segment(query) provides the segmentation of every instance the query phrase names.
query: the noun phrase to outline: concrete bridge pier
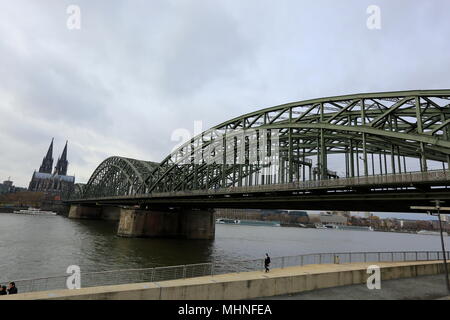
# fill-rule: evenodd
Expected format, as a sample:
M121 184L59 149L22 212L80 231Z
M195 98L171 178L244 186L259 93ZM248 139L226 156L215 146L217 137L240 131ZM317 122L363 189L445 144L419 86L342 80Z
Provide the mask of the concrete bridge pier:
M75 219L86 219L99 220L103 220L120 221L121 207L109 206L84 205L71 205L69 211L68 218Z
M73 219L101 219L102 211L102 207L93 205L90 206L86 205L71 205L69 211L68 218Z
M125 237L153 237L172 238L195 239L214 239L215 235L215 227L214 210L208 210L184 209L174 211L170 210L166 211L134 209L121 209L121 213L117 235Z

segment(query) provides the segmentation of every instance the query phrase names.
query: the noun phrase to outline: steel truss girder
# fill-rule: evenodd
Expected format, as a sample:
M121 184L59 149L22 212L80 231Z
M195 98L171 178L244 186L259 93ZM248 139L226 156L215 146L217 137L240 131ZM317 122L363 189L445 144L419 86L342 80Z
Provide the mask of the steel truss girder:
M191 139L169 155L158 165L149 170L149 165L130 159L120 160L112 158L108 159L97 168L86 187L84 193L90 193L97 185L98 193L127 191L142 194L157 192L165 192L220 188L226 188L231 186L289 182L299 179L301 170L303 178L311 168L311 159L317 157L315 173L318 179L328 179L328 154L343 154L353 160L360 153L367 174L367 154L378 154L385 159L389 154L393 165L397 162L393 157L406 157L420 159L423 170L426 170L426 159L445 162L450 161L450 90L418 90L411 91L362 94L308 100L281 105L257 111L229 120L214 127ZM236 134L236 130L257 130L258 149L260 142L260 132L270 129L279 134L278 178L272 181L260 172L274 164L249 163L249 142ZM206 163L207 150L222 151L226 159L232 160L226 163ZM266 152L273 152L271 144ZM351 160L349 165L359 165ZM223 136L235 139L229 141ZM349 172L353 175L353 166ZM400 159L398 165L401 169Z
M148 161L144 161L121 157L110 157L101 163L96 169L83 189L83 197L97 197L115 195L129 195L136 194L140 190L145 190L145 180L152 172L156 168L158 164Z

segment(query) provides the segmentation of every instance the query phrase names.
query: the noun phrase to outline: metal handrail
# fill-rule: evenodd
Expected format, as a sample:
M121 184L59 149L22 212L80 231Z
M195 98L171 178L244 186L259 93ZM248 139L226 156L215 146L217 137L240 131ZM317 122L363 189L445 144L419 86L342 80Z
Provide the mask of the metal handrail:
M90 287L102 285L112 285L130 283L152 282L202 276L212 276L227 273L263 270L263 259L254 259L250 260L237 260L219 264L212 262L161 267L126 269L89 272L81 273L81 277L82 287ZM275 257L271 258L272 262L272 267L277 268L277 267L284 268L292 266L299 266L317 264L334 264L338 259L340 263L406 261L422 261L439 260L442 255L442 251L377 251L363 252L358 251L354 252L340 252L314 253L298 255ZM19 279L14 281L21 292L43 291L54 289L66 289L66 280L69 274L29 279ZM0 283L6 283L6 281Z
M286 183L279 182L262 185L246 186L233 186L215 189L199 190L188 190L165 192L155 192L151 193L117 196L113 198L122 199L149 197L153 198L162 197L184 196L195 195L213 195L218 194L255 192L266 191L289 191L307 190L311 188L332 187L351 187L357 185L370 185L384 183L383 187L390 187L387 185L391 184L434 181L450 181L450 170L446 170L436 169L437 170L419 171L415 171L400 173L379 174L355 177L345 177L337 179L312 180L302 181L297 181ZM79 201L99 200L104 197L98 198L72 199L69 201Z

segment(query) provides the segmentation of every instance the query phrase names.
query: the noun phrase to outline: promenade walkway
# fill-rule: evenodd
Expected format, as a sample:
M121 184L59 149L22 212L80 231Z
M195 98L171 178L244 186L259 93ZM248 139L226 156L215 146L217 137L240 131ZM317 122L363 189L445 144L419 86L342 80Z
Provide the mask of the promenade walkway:
M293 294L271 297L257 298L263 300L433 300L437 299L450 300L450 297L445 284L445 278L443 274L438 275L422 276L416 277L381 281L381 289L377 290L368 290L366 284L360 284L321 289Z
M380 267L382 280L388 280L440 274L443 270L443 261L407 261L402 262L353 263L343 264L329 264L298 266L274 269L267 273L260 271L237 273L155 282L84 288L76 290L58 290L26 293L1 297L0 300L31 299L145 299L167 300L174 299L180 300L187 299L199 300L212 299L250 299L262 297L269 297L292 294L306 291L365 283L368 277L367 270L368 266L375 264Z

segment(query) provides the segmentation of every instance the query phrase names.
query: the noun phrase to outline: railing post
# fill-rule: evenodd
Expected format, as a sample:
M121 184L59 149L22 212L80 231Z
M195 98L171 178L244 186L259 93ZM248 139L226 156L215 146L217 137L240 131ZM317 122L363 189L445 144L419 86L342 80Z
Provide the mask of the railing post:
M304 255L301 255L301 266L305 265L304 264Z
M282 260L282 267L281 268L283 269L285 265L285 258L283 255Z
M319 264L322 264L322 254L319 254Z
M381 254L379 251L377 254L377 262L381 262Z
M406 261L406 252L403 252L403 261Z
M368 253L364 252L364 262L367 262L367 254Z
M211 264L211 276L214 276L215 272L214 271L215 266L214 262L212 263Z
M429 258L429 251L427 251L427 261L431 260Z
M394 252L391 252L391 262L394 262Z
M416 258L415 260L418 261L418 252L417 251L415 252Z

